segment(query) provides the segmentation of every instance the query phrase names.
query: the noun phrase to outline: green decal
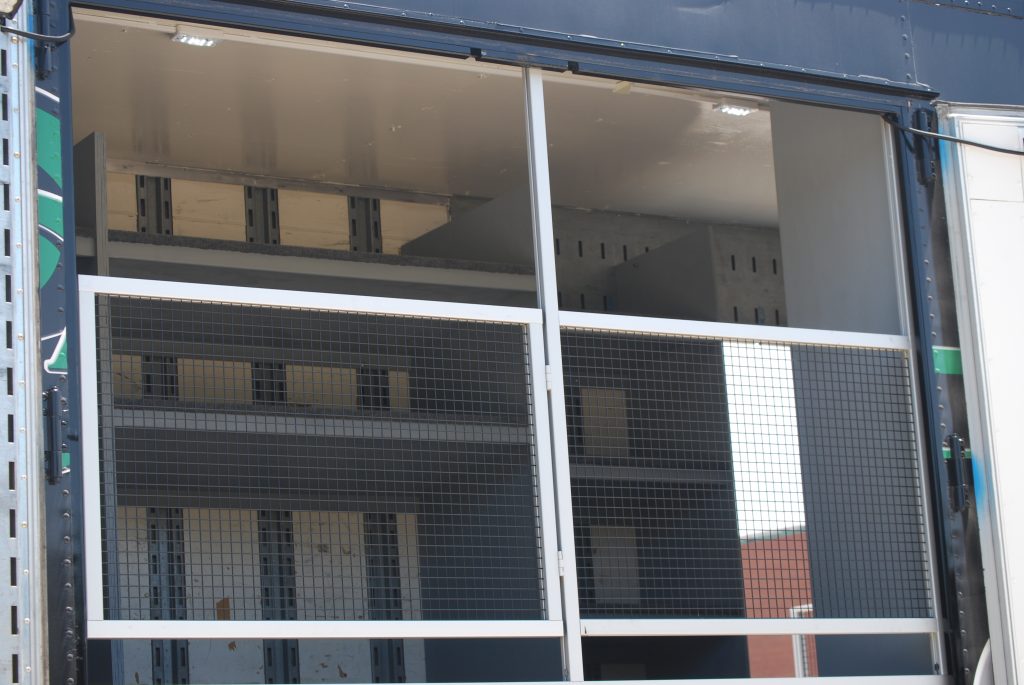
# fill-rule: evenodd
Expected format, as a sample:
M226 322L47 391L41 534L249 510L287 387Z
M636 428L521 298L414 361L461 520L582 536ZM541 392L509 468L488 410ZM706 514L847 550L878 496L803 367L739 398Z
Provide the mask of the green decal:
M942 451L944 460L950 460L952 456L951 449L947 446L943 446ZM965 459L972 459L972 452L970 448L965 448L963 455Z
M66 472L70 470L71 460L71 456L69 452L62 452L61 459L61 466L62 472Z
M56 269L61 256L61 250L43 235L39 235L39 269L40 287L45 286L53 275Z
M66 329L62 331L55 348L49 359L44 362L44 370L49 373L63 373L67 372L67 340Z
M39 193L38 198L38 219L40 224L63 238L64 234L62 199L48 194Z
M961 352L959 348L934 346L932 349L935 372L939 374L956 375L962 375L963 371Z
M42 109L36 108L37 160L39 165L54 181L62 189L62 175L60 133L60 123L58 118Z

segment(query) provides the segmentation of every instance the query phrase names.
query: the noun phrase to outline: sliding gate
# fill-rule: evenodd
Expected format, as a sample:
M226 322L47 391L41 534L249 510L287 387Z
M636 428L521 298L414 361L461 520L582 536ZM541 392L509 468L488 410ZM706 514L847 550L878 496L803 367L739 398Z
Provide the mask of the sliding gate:
M89 638L121 639L123 667L162 665L163 682L211 682L243 657L277 674L271 682L334 682L318 671L317 655L358 638L370 669L349 680L424 681L430 677L423 641L438 638L563 638L565 667L591 680L738 678L770 673L766 663L788 659L794 676L834 675L867 664L864 676L913 674L901 682L929 682L936 669L936 614L908 339L901 337L561 312L560 355L546 355L541 310L533 310L94 277L80 278L86 461ZM188 641L231 641L223 659L199 658ZM550 414L564 397L565 414Z

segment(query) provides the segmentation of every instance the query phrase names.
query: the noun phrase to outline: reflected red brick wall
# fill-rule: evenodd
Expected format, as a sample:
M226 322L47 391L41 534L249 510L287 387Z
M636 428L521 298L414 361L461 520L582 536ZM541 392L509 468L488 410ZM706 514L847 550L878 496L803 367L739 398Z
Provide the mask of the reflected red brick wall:
M792 608L811 604L812 598L806 532L782 532L762 538L745 541L742 546L742 560L744 577L746 617L751 618L790 618ZM791 677L795 674L793 637L787 636L752 636L748 638L751 677ZM817 675L817 669L813 637L807 637L805 641L808 657L806 675Z

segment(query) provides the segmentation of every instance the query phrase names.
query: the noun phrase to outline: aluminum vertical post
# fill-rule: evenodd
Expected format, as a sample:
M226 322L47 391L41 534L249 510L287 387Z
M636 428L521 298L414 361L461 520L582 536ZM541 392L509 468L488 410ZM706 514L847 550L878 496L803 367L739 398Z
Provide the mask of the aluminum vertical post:
M546 367L547 374L556 508L558 512L559 552L564 626L563 655L566 678L574 682L583 681L583 657L576 568L569 460L562 362L549 169L542 72L524 67L524 79L526 103L526 117L536 274L539 306L543 312Z

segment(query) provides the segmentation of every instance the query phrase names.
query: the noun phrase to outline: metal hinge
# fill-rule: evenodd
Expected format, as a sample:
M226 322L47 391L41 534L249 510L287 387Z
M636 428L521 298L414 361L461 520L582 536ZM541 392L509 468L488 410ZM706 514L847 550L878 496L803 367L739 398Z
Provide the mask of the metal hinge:
M915 142L917 146L917 155L919 179L922 184L929 186L933 185L937 179L938 171L937 143L933 140L929 140L919 135ZM915 128L931 132L938 130L934 112L927 109L918 109L912 114Z
M564 577L566 574L563 552L559 549L557 553L558 572L560 577Z
M952 433L945 439L945 445L949 450L952 469L951 498L950 506L953 512L959 513L964 511L968 505L968 494L967 467L965 463L965 456L968 451L964 441L958 434Z
M68 424L67 419L68 412L67 401L62 395L59 387L55 386L43 392L43 416L47 419L46 423L44 455L44 469L48 482L52 484L59 482L62 476L70 472L68 466L65 462L65 454L68 447L64 439L65 430Z

